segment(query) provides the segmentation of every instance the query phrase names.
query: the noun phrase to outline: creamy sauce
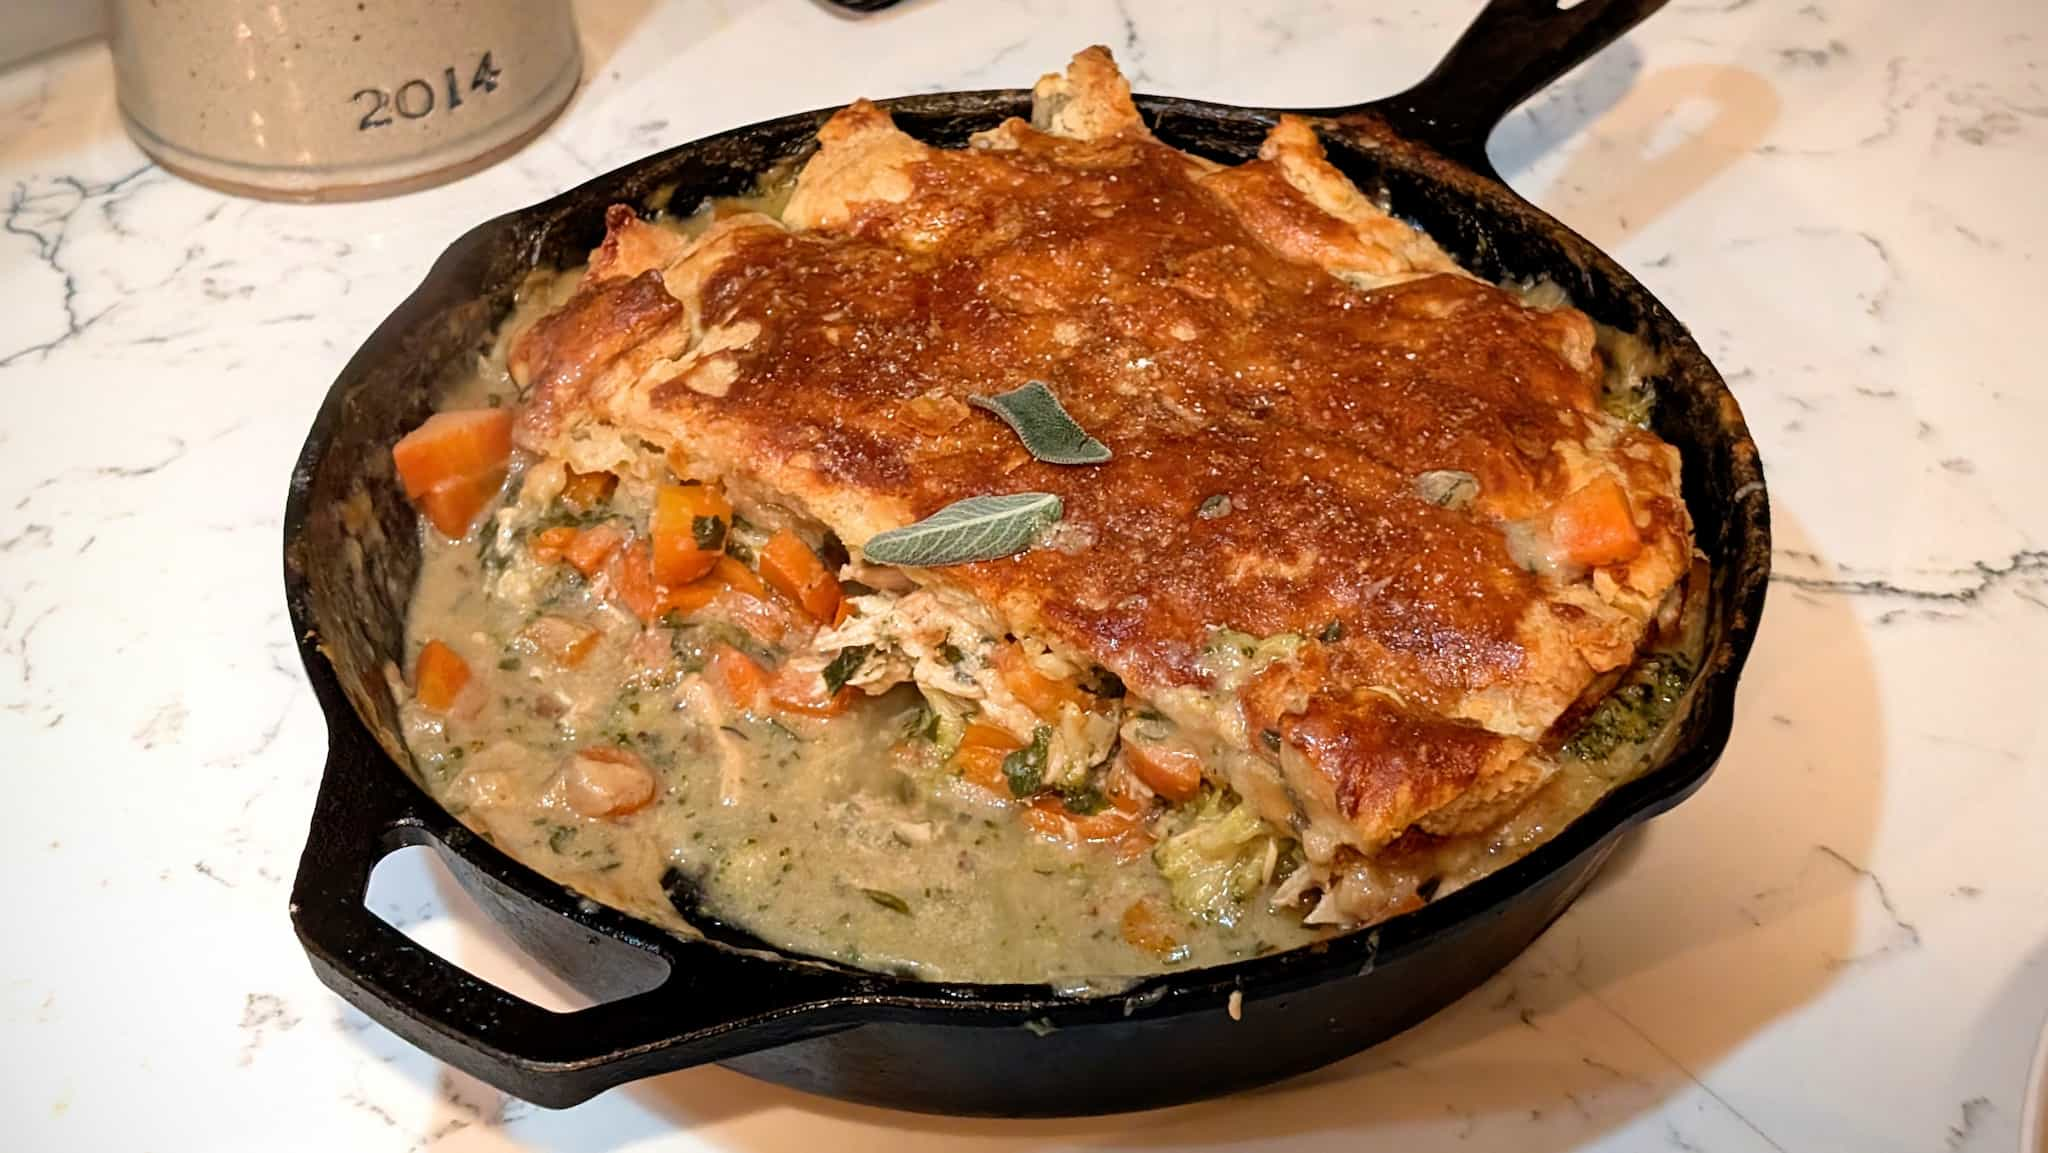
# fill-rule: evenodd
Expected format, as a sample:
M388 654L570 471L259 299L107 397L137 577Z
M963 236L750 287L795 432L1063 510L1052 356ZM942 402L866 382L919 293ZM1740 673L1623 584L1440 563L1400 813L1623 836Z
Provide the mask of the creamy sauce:
M644 629L562 573L534 574L527 597L490 595L476 539L448 542L429 532L410 623L415 646L436 637L462 654L474 674L461 705L445 717L408 705L409 740L428 791L468 824L510 854L582 893L671 928L685 927L667 892L683 877L701 912L799 952L933 978L1017 981L1132 975L1178 965L1217 965L1315 939L1295 910L1272 911L1254 901L1233 924L1199 923L1173 914L1167 885L1147 860L1118 861L1108 846L1059 844L1030 830L1003 804L946 771L930 745L902 738L918 710L915 692L901 686L828 721L726 711L714 700L700 666L703 637L690 630ZM656 776L654 803L623 818L583 817L564 798L563 768L576 750L595 744L630 749ZM559 667L520 638L540 612L599 629L597 647L574 669ZM1141 901L1162 912L1177 948L1162 954L1124 941L1120 918ZM639 644L653 631L677 658L673 682L649 675Z

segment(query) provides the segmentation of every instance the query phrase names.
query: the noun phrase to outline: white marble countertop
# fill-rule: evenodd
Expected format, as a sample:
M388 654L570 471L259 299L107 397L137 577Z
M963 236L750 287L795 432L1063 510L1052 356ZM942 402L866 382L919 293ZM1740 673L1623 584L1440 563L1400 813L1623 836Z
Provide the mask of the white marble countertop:
M1206 16L1183 4L920 0L862 22L799 1L620 3L586 5L587 84L566 116L520 156L457 184L381 203L305 208L226 199L150 167L117 127L106 49L89 45L0 74L0 737L13 813L0 855L14 914L0 941L0 1106L12 1148L200 1150L928 1150L1200 1146L1329 1149L2014 1151L2027 1063L2048 1005L2048 527L2048 388L2037 347L2048 240L2048 10L2037 0L1922 5L1874 0L1682 0L1512 117L1492 145L1511 182L1631 267L1686 320L1738 391L1770 469L1780 572L1722 767L1701 794L1629 843L1592 891L1511 968L1444 1014L1376 1051L1263 1093L1157 1113L1072 1122L953 1121L835 1105L710 1069L673 1074L559 1114L527 1107L442 1068L345 1007L315 982L286 921L286 894L322 762L324 729L295 661L279 592L279 529L287 471L329 380L447 242L473 223L671 143L794 109L911 90L1024 84L1091 40L1111 44L1143 90L1270 105L1326 106L1388 93L1424 73L1477 6L1475 0L1419 0L1412 6L1277 2ZM422 858L381 870L374 904L481 973L519 990L542 989Z

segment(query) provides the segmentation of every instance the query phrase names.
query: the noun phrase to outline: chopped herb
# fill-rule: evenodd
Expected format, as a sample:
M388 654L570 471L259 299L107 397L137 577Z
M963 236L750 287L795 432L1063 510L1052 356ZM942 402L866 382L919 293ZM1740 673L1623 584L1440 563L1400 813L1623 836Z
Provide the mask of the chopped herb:
M1659 654L1646 657L1589 713L1574 736L1564 746L1566 752L1587 762L1602 762L1624 747L1650 741L1673 715L1692 675L1688 660L1677 654Z
M1108 800L1094 785L1083 785L1060 790L1060 795L1063 806L1069 813L1080 816L1089 816L1100 812L1108 806Z
M1051 728L1041 725L1036 728L1030 745L1007 754L1002 761L1002 771L1013 795L1021 798L1035 793L1040 789L1047 764Z
M836 695L862 668L872 653L873 647L869 645L854 645L841 650L823 670L822 675L828 696Z
M933 567L997 559L1014 555L1032 547L1044 530L1061 519L1064 507L1058 495L1039 492L970 497L954 503L911 525L875 534L862 548L868 562L911 567Z
M1232 510L1232 499L1226 494L1216 494L1203 499L1197 511L1198 517L1205 520L1219 519L1229 515Z
M970 396L967 401L973 406L995 414L1015 432L1034 458L1048 463L1066 465L1098 464L1110 460L1113 454L1105 445L1088 434L1064 409L1049 388L1041 381L1034 380L1019 388L990 396Z
M497 667L501 670L511 671L519 669L522 663L519 657L515 656L508 656L500 659L497 663Z
M699 549L705 551L717 551L722 549L727 536L727 523L717 516L697 516L692 519L691 530L694 541Z
M1282 744L1281 733L1276 729L1268 728L1262 730L1260 734L1262 742L1269 751L1278 753Z
M899 914L911 915L910 905L901 897L885 890L862 888L863 894L874 903Z
M1318 639L1325 644L1332 644L1342 639L1344 630L1341 621L1333 619L1318 633Z
M685 625L686 619L680 610L671 608L662 613L657 622L664 627L672 629L679 629Z
M939 650L942 658L950 665L956 666L963 663L966 658L964 652L949 641L941 643Z
M557 854L565 853L567 847L575 838L578 830L574 826L556 825L551 830L548 837L548 847Z
M928 701L920 698L918 708L909 715L904 727L904 735L906 739L937 742L940 726L940 716L930 705Z

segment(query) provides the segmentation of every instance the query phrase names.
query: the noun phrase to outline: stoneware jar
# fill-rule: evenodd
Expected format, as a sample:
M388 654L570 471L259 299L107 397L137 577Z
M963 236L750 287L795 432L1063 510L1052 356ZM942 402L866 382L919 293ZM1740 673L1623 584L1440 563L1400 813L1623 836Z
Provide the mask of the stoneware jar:
M580 76L580 51L568 0L114 0L110 10L120 109L127 130L143 149L174 173L239 194L301 200L350 199L392 194L453 178L509 155L544 127L565 105Z

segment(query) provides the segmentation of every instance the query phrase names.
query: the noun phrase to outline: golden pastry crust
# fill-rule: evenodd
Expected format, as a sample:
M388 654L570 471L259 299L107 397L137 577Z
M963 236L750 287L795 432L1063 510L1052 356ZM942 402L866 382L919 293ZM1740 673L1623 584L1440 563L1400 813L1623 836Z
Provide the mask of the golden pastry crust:
M1599 412L1600 365L1589 320L1572 309L1541 310L1459 271L1433 242L1380 210L1330 165L1308 122L1285 117L1254 162L1222 169L1161 144L1146 131L1107 52L1090 48L1063 77L1041 81L1035 126L1014 120L955 151L911 141L873 104L852 104L827 123L782 219L733 217L691 244L653 243L641 221L615 217L583 292L522 342L515 364L535 366L521 441L549 453L593 427L619 428L688 457L834 532L851 547L965 497L995 492L1053 491L1065 501L1065 544L1007 559L917 572L917 579L974 594L1014 632L1116 673L1140 698L1215 701L1223 712L1192 718L1288 781L1267 815L1369 853L1411 828L1462 829L1526 796L1550 771L1536 744L1600 673L1626 661L1691 555L1674 449ZM1631 561L1585 572L1540 564L1527 553L1557 503L1603 476L1620 484L1645 546ZM1075 469L1036 462L1001 423L961 401L1043 379L1077 420L1115 451L1108 464ZM1281 691L1219 692L1203 656L1218 631L1307 637ZM1430 503L1417 478L1447 470L1471 474L1478 492L1452 508Z

